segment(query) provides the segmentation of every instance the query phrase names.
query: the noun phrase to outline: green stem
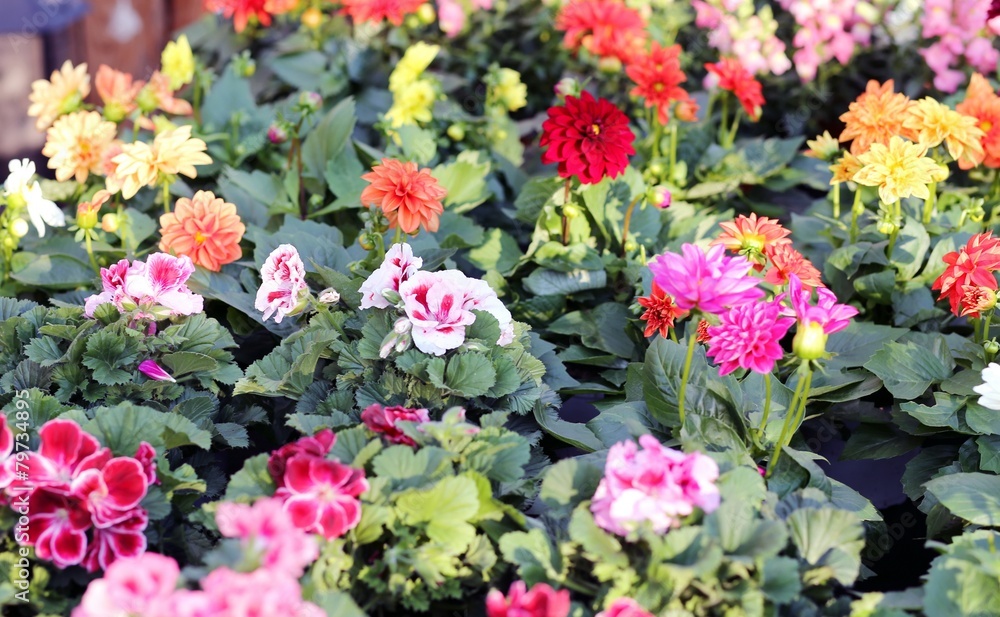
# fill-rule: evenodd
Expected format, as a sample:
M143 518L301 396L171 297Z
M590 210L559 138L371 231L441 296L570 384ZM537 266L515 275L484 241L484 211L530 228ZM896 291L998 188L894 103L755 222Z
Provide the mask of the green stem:
M733 146L739 125L742 112L740 107L737 107L733 116L732 124L725 143L723 147L729 148Z
M994 170L993 178L988 196L990 200L995 199L1000 193L1000 168Z
M669 329L670 338L673 342L678 343L678 340L676 334L675 327L674 329L673 327Z
M624 218L622 238L621 242L622 244L622 251L621 253L622 257L626 257L626 251L625 247L628 239L630 223L635 206L644 195L641 193L631 200L626 210Z
M726 129L726 125L728 117L729 97L725 93L722 97L722 103L720 119L720 123L718 131L718 135L717 139L722 146L728 133Z
M571 178L566 178L564 186L564 200L563 209L561 217L561 222L562 242L565 247L569 242L569 220L565 213L565 209L570 205L571 193Z
M397 226L395 231L393 243L396 244L400 244L403 238L402 229L397 222Z
M840 184L834 185L832 204L833 202L833 218L838 219L839 221L840 215L841 206L840 199Z
M679 392L678 403L678 409L681 428L683 428L685 421L685 398L688 381L690 374L697 335L696 331L689 334L688 339L688 344L685 361L682 373L682 379ZM695 322L691 321L689 325Z
M807 362L800 365L800 377L785 417L781 432L775 446L774 451L768 463L766 477L770 477L776 467L781 452L785 446L789 445L803 417L811 385L811 379L812 373Z
M936 183L932 182L929 186L929 196L925 203L923 213L922 221L924 225L930 224L936 204Z
M668 182L673 185L675 183L675 179L674 175L676 166L678 141L677 136L677 121L676 120L670 124L670 147L668 173Z
M765 386L765 398L762 418L759 426L756 432L758 444L764 436L771 407L772 379L771 373L769 372L764 374Z
M856 242L859 234L858 219L863 209L863 205L861 201L861 188L857 187L855 191L851 214L850 241L851 245Z
M169 182L164 182L162 189L163 204L165 213L170 213L170 191Z
M652 159L656 160L660 158L660 144L662 140L662 131L663 127L659 120L658 113L653 112L653 134L652 155Z
M91 233L88 229L85 233L85 244L89 259L92 267L97 275L100 275L100 270L93 252Z

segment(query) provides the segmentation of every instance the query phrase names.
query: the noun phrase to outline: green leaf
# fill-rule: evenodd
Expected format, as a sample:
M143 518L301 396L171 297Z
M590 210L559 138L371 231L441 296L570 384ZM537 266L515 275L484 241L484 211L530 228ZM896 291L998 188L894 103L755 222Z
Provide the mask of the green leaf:
M216 370L219 366L218 362L210 356L195 352L177 352L164 355L161 359L166 366L171 369L171 374L174 378L191 373L200 372L210 372Z
M980 469L984 471L988 471L996 473L1000 473L1000 436L991 435L987 436L979 437L976 441L977 448L980 455Z
M986 526L1000 526L1000 476L978 473L955 473L930 480L926 484L926 490L954 515L977 525Z
M539 497L548 509L557 517L566 516L582 502L590 498L593 494L603 476L602 468L579 458L571 458L560 461L546 470L542 481Z
M476 151L464 151L451 163L439 165L433 169L432 174L438 181L441 186L448 191L443 203L450 211L458 214L471 210L486 200L490 195L486 183L486 177L490 171L490 165L488 159L481 163L477 162L478 156Z
M14 268L11 274L12 278L26 285L55 289L70 289L80 286L89 286L96 276L94 270L86 263L69 255L57 254L40 255L23 252L16 255L20 258L12 264Z
M408 524L426 524L426 535L433 541L450 548L455 552L463 550L471 543L477 531L469 522L476 515L480 508L476 483L470 478L462 476L453 476L442 480L429 490L409 490L401 494L396 501L396 508L403 521Z
M235 395L249 393L273 397L284 396L297 400L306 390L313 381L317 363L329 344L337 337L337 333L332 331L320 331L311 329L300 331L283 340L281 344L265 357L255 362L247 369L245 377L237 381L234 391Z
M485 271L493 270L503 274L508 274L516 267L523 255L515 238L506 232L498 228L486 229L483 242L478 246L468 251L467 258L473 265Z
M992 617L997 615L997 608L1000 604L1000 583L996 574L1000 564L1000 559L994 549L995 545L1000 542L999 534L991 530L978 530L956 538L952 545L945 548L946 553L933 560L924 588L923 610L927 617Z
M226 423L216 423L215 427L223 441L231 447L240 448L245 448L249 446L249 438L247 430L244 426L234 423L224 422Z
M196 445L203 449L209 449L211 442L211 434L183 416L177 414L163 412L147 407L139 406L129 402L123 402L111 407L98 407L94 409L94 418L82 428L94 435L117 455L133 456L141 442L146 441L159 451L190 445Z
M302 157L306 176L312 179L321 181L321 187L325 182L325 173L328 161L337 157L347 145L356 123L355 104L353 97L346 97L334 106L304 140L302 146Z
M797 561L787 557L772 557L765 561L761 570L762 576L761 589L771 601L777 604L787 604L800 596L802 584Z
M864 545L864 531L861 521L850 512L831 508L800 508L789 515L787 521L792 541L796 546L801 557L811 566L828 566L832 569L834 577L844 585L852 585L858 574L861 562L860 553Z
M989 409L971 400L966 403L965 419L970 429L980 434L987 435L1000 435L1000 414L995 410Z
M496 371L491 361L483 354L476 352L467 352L455 355L448 361L444 376L444 384L447 389L467 397L483 396L496 384Z
M510 532L501 537L499 544L502 555L506 561L516 566L518 575L530 587L538 582L559 580L563 568L560 555L552 545L546 533L539 529L533 529L528 532Z
M547 295L568 295L582 291L604 288L607 283L607 276L604 270L591 271L585 270L576 270L569 272L558 272L541 268L532 272L523 282L526 289L536 296Z
M598 527L589 508L589 502L585 502L574 508L568 527L570 538L581 546L588 559L595 563L595 572L600 578L601 570L621 570L629 567L629 561L628 556L623 549L621 542L613 535Z
M882 379L886 387L896 399L911 400L920 396L933 384L951 376L954 363L950 356L943 358L932 350L910 342L904 344L889 342L863 366Z
M647 350L643 370L643 391L651 415L663 424L675 427L679 421L678 412L679 392L686 352L685 347L668 339L656 338ZM731 397L739 391L739 386L732 377L720 378L715 367L709 367L702 346L698 345L695 349L687 388L685 405L688 410L697 410L697 414L708 415L717 418L728 418L730 409L734 407Z
M140 351L138 339L127 334L105 329L97 332L88 338L82 364L94 371L93 376L95 380L104 385L112 385L128 383L132 380L132 373L122 367L131 367L138 360Z
M231 477L224 496L223 501L251 501L259 497L271 495L275 492L275 484L268 470L267 465L270 454L263 453L246 460L242 468Z
M566 421L560 415L558 409L549 406L533 405L532 410L535 420L542 429L564 442L585 451L592 452L602 449L604 444L595 434L588 424Z
M924 226L918 221L908 216L903 227L899 232L895 246L892 252L892 262L898 271L898 278L902 281L907 281L915 277L923 265L925 258L930 247L930 238Z
M841 456L842 460L876 460L896 457L914 450L920 445L921 441L917 438L905 434L895 427L888 425L862 424L857 430L853 431L845 446Z

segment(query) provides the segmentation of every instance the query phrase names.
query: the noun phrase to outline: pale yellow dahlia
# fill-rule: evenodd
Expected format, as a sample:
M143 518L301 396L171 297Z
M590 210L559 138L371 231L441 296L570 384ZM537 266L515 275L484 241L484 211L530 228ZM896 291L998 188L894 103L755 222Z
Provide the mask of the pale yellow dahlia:
M104 154L114 141L117 133L117 128L114 123L104 120L100 113L93 111L77 111L59 118L47 131L47 140L42 152L45 156L49 157L48 168L55 170L56 180L65 181L73 178L80 183L85 182L90 173L102 174L102 165Z
M926 156L927 146L921 143L913 143L893 135L888 145L873 143L868 151L860 155L858 159L863 166L853 177L854 182L868 186L877 186L880 198L885 204L891 204L905 197L913 196L923 199L929 199L928 185L947 176L947 171L942 172L942 166Z
M963 168L975 167L983 161L985 155L982 144L985 133L978 125L979 121L975 117L962 114L931 98L927 97L916 102L909 110L903 122L903 127L916 135L917 140L932 148L943 142L953 159L963 163Z
M32 91L29 97L31 104L28 111L28 116L36 118L36 127L40 130L46 130L59 116L76 110L90 92L90 78L87 72L87 63L74 67L68 59L59 70L53 72L49 80L40 79L32 82Z

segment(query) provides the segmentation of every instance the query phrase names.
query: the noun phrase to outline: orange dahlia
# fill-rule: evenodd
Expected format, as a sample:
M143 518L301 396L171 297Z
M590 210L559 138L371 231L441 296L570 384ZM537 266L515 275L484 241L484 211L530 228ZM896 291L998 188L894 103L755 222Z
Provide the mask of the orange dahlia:
M644 336L649 337L658 331L664 339L669 335L669 331L674 325L674 320L685 315L686 311L677 307L672 298L667 294L654 282L649 296L644 296L637 299L638 304L646 309L639 319L646 322Z
M962 287L962 293L960 301L960 316L967 316L975 318L980 317L980 313L995 308L997 301L997 293L992 288L981 286L967 285Z
M199 191L191 198L178 198L173 212L167 213L160 217L161 231L160 250L180 256L189 256L194 263L212 271L219 271L222 265L230 263L240 258L242 254L239 244L245 231L245 227L237 213L236 206L217 197L211 191Z
M298 0L204 0L204 8L209 11L220 13L226 18L232 18L236 32L242 32L252 20L263 26L269 26L272 21L272 16L285 13L293 9L298 4Z
M613 57L627 64L636 55L642 51L646 36L645 21L639 12L629 7L621 0L570 0L561 9L556 18L555 28L565 32L563 44L569 51L577 51L581 47L595 56L602 58Z
M948 299L953 313L960 316L960 305L966 286L985 287L995 292L998 288L993 272L1000 270L1000 238L992 238L992 231L974 235L960 250L944 255L943 260L947 265L946 270L933 282L932 289L941 291L939 299Z
M701 319L696 328L696 341L703 343L709 343L711 337L708 331L711 324L705 319Z
M416 233L420 226L431 232L438 231L439 217L443 212L442 198L448 193L431 174L429 169L421 169L413 162L404 162L386 158L361 178L372 183L363 190L360 199L364 206L378 205L387 217L392 228L398 226L408 234Z
M988 82L982 75L976 73L971 78L964 100L956 106L956 112L974 117L978 120L978 127L985 133L981 141L985 156L982 164L987 167L994 168L1000 167L1000 99Z
M104 105L104 118L114 122L119 122L136 108L135 99L145 83L141 81L134 81L132 75L111 68L102 64L99 68L95 77L94 86Z
M755 267L759 270L764 260L764 253L768 247L791 244L791 240L787 237L791 232L780 224L777 220L764 217L758 217L754 212L749 217L742 215L737 216L735 220L719 223L724 232L710 244L715 245L721 244L728 250L745 256L752 262L758 263Z
M776 286L788 284L790 275L794 275L799 278L804 289L808 290L825 287L822 282L820 273L811 262L795 249L790 243L767 246L764 250L766 256L772 265L765 275L764 280Z
M831 185L836 185L843 182L852 181L854 176L863 166L856 156L850 152L845 152L842 157L829 167L833 175L830 182Z
M888 144L892 136L913 137L903 124L913 103L906 95L893 92L894 83L891 79L880 85L876 80L869 80L865 92L849 105L849 110L840 116L840 120L845 123L845 127L839 137L841 143L853 140L850 150L852 154L859 155L868 151L872 143Z
M424 0L342 0L343 11L351 17L354 22L359 23L369 22L378 23L385 20L396 26L401 25L406 15L415 13L424 2Z
M706 63L704 67L718 78L718 87L731 92L736 96L748 116L754 120L759 119L764 101L761 84L742 64L737 58L728 57L722 59L717 63Z
M645 107L654 107L658 110L660 124L667 124L671 102L689 100L688 92L678 85L687 79L680 66L681 47L675 44L668 47L663 47L654 42L648 53L638 54L626 68L626 73L636 84L630 95L645 98Z

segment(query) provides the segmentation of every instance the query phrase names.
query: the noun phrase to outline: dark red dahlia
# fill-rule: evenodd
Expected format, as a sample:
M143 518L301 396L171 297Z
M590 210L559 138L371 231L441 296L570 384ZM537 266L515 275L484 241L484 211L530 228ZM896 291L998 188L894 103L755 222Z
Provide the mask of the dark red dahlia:
M595 99L589 92L583 92L582 97L567 96L565 105L551 107L548 111L548 119L544 122L540 146L547 148L542 157L543 164L558 163L559 175L566 179L576 175L583 184L599 183L605 176L615 178L629 165L629 156L635 153L632 143L635 136L630 129L627 116L611 102L605 99Z

